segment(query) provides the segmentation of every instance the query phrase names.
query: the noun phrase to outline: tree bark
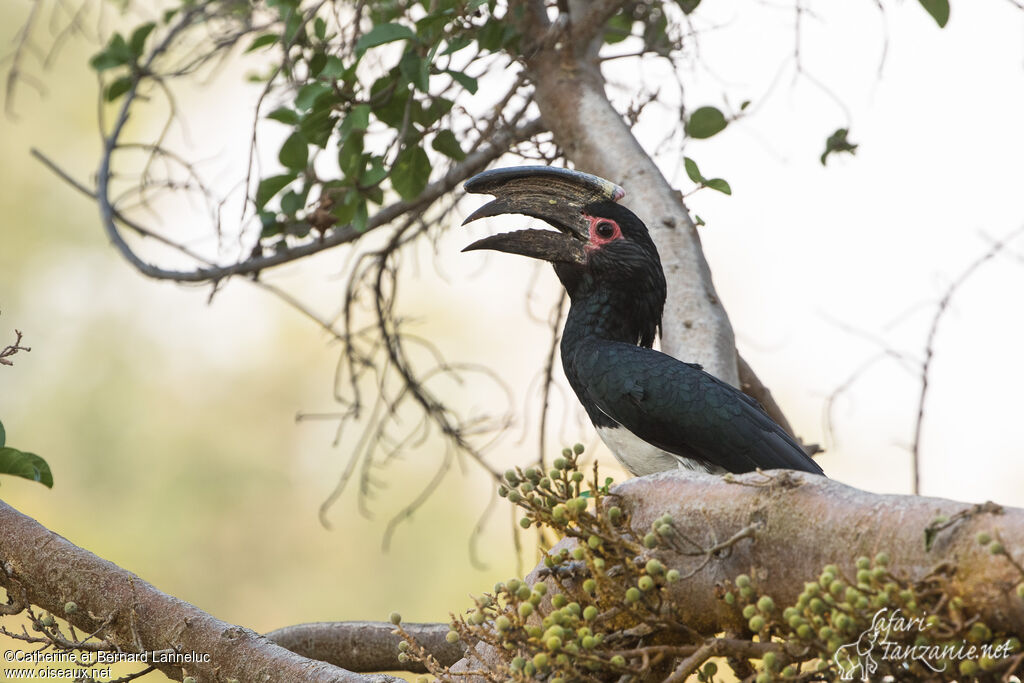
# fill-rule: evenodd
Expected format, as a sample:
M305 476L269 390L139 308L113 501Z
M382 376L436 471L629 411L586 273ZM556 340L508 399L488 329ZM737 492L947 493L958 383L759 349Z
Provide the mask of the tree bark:
M685 578L667 588L680 623L707 638L722 633L745 633L747 625L738 607L728 605L721 597L739 574L748 574L758 595L771 595L779 612L796 602L807 581L816 581L827 564L834 564L845 577L857 577L856 558L888 552L890 572L911 585L944 569L947 596L962 598L964 615L976 617L994 631L1019 636L1024 633L1024 601L1014 591L1024 577L1012 555L1024 547L1024 509L1006 508L990 503L975 505L944 499L868 493L822 477L799 472L779 471L739 475L731 483L717 476L673 471L631 479L613 489L614 502L628 516L631 529L640 537L650 530L652 523L666 513L672 515L675 537L696 543L699 547L729 546L710 557L692 552L693 546L686 542L685 552L660 549L653 554L668 568L676 568ZM452 668L464 672L479 670L500 660L500 654L482 643ZM975 539L983 531L999 538L1011 558L993 554ZM525 578L528 585L544 580L547 571L542 562ZM576 545L575 539L563 539L548 552L553 554ZM677 643L659 640L659 644L689 644L687 630L676 631ZM928 546L925 530L934 529ZM950 521L935 525L940 514ZM551 592L558 586L548 578ZM722 542L739 537L735 543Z
M297 655L250 630L215 619L194 606L161 592L140 578L75 545L0 501L0 584L7 592L11 603L38 606L67 621L85 633L92 633L109 619L109 624L99 630L98 637L128 653L170 651L181 654L209 655L209 662L157 666L168 676L180 680L187 674L201 681L271 681L287 683L396 683L402 680L386 675L362 675ZM65 604L71 600L79 607L73 614L65 614Z

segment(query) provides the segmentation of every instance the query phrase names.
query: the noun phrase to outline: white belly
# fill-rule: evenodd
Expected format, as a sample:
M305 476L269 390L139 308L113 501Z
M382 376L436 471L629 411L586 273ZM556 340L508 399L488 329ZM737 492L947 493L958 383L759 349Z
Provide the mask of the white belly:
M641 439L624 427L620 426L615 428L597 427L598 434L619 462L636 477L664 471L680 469L719 474L727 472L723 468L707 465L702 462L667 452Z

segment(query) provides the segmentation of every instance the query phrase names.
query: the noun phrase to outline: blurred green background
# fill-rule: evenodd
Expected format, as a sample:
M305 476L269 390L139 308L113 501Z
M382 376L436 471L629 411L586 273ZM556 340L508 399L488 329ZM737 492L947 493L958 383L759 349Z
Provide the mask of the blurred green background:
M469 591L481 592L515 571L507 511L499 511L479 547L489 570L472 568L467 544L493 488L476 469L455 469L417 515L399 527L389 553L380 550L387 520L418 493L444 455L434 444L379 475L390 482L370 504L372 519L358 512L354 486L328 513L332 529L321 525L316 514L345 466L350 439L333 449L334 422L295 422L298 411L333 411L332 380L338 349L324 332L273 297L243 282L232 282L208 304L208 291L149 280L136 273L105 240L94 203L73 191L29 155L36 146L77 177L90 179L99 157L95 79L86 62L95 47L80 40L68 43L51 69L31 74L46 81L45 95L21 83L11 112L0 124L0 286L0 344L10 343L17 327L33 351L16 356L14 366L0 368L0 414L11 446L41 454L50 464L56 481L53 490L7 476L0 479L0 495L6 502L75 543L224 620L262 631L311 620L385 619L397 609L410 621L437 621L470 604ZM424 335L459 334L447 301L409 292ZM343 256L334 254L321 264L296 269L296 277L328 282L318 299L330 311L342 300L336 274ZM0 45L9 46L29 7L28 3L0 4ZM26 646L0 638L0 650ZM229 72L226 82L242 80Z

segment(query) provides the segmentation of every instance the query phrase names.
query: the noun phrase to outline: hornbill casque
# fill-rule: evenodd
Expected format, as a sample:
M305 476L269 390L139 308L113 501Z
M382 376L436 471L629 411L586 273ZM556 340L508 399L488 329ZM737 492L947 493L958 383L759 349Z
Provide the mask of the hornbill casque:
M756 400L706 372L699 365L683 362L651 348L660 330L667 289L659 255L645 225L634 213L617 203L625 194L621 187L599 177L571 170L539 166L487 170L465 182L466 192L492 195L496 198L471 214L464 222L505 214L520 214L543 220L559 231L529 229L487 237L471 244L462 251L489 249L550 261L571 300L560 344L562 364L568 380L605 444L625 468L637 476L681 468L716 473L787 469L823 474L822 470L788 434L766 414Z

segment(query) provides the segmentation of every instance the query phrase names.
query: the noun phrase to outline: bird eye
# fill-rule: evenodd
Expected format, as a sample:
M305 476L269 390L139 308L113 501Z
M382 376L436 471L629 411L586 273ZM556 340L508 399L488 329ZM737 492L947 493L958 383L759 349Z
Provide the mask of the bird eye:
M609 239L613 237L615 233L615 225L608 221L601 221L596 224L595 229L597 236L603 239Z

